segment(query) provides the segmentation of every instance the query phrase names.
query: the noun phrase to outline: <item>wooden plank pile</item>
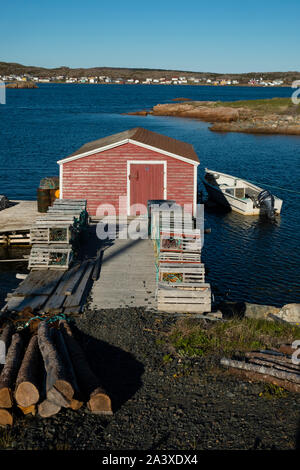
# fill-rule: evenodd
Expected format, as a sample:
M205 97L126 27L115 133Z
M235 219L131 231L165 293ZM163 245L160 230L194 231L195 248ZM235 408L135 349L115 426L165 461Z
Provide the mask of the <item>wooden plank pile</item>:
M292 358L293 350L288 354L285 352L278 352L278 350L262 350L258 351L253 351L245 353L245 359L234 359L222 358L220 362L224 366L228 368L229 372L241 378L256 381L262 381L276 385L292 392L300 392L300 364L297 364Z
M30 242L30 236L28 232L29 231L19 230L21 231L17 231L2 233L0 233L0 245L8 246L11 245L17 245L21 246L24 245L29 246Z
M40 216L36 219L36 223L30 230L30 239L32 246L29 262L29 268L34 269L68 269L71 263L78 246L78 242L81 231L85 228L88 223L88 214L86 210L86 200L77 200L57 199L52 206L49 207L45 216Z
M76 314L82 312L85 302L87 296L93 281L98 279L100 271L102 252L99 252L95 259L87 259L82 262L77 262L70 268L66 271L58 270L31 270L27 276L18 286L15 290L7 295L6 304L1 311L3 314L10 313L21 313L26 309L31 311L33 315L52 315L58 313L68 314L72 313Z
M185 312L202 313L211 311L211 292L210 285L205 282L205 268L203 263L201 263L201 235L200 231L193 228L191 224L188 226L185 220L181 221L181 216L179 212L179 220L176 209L162 210L158 208L153 208L151 214L151 235L154 242L154 248L156 257L157 279L157 291L158 309L163 311L178 312Z
M24 414L38 414L44 418L55 415L63 408L78 410L85 402L89 411L96 414L111 415L112 410L110 397L103 388L101 381L92 370L84 351L76 339L70 325L64 319L55 327L50 327L46 321L40 322L36 333L28 338L28 331L15 332L13 325L7 325L3 330L0 339L6 344L6 360L0 375L0 426L12 425L18 409Z

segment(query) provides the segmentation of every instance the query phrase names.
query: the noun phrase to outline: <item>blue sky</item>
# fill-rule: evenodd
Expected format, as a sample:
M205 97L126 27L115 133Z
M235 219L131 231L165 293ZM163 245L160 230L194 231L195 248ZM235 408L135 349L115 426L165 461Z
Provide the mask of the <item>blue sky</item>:
M1 1L0 32L0 61L17 62L27 65L54 67L64 65L71 67L86 67L97 66L159 68L200 71L226 72L277 71L299 70L300 18L300 0L225 1L161 0L121 0L108 1L98 0L51 0L14 0L13 2Z

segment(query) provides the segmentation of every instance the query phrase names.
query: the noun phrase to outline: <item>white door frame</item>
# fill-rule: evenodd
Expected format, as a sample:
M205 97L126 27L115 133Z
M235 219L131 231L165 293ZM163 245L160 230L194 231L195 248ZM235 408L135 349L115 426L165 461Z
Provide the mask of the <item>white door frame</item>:
M133 164L142 164L146 165L155 164L163 164L164 166L164 179L163 198L167 200L167 161L144 160L127 160L127 215L130 216L130 177L129 179L130 173L130 165Z

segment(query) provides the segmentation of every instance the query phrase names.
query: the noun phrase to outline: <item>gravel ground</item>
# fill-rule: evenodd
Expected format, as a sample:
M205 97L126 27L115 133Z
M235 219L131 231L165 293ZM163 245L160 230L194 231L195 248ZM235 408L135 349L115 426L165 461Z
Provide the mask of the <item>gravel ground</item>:
M64 410L52 418L24 417L17 419L5 448L22 449L48 449L59 450L80 449L127 450L131 449L152 451L161 450L244 449L291 449L300 448L299 421L300 396L290 393L284 398L267 399L258 396L265 389L263 384L240 381L214 367L214 358L203 360L182 360L164 361L165 346L157 342L170 328L177 319L138 309L120 309L114 310L88 311L76 320L77 331L87 352L95 372L101 373L104 385L111 396L115 415L108 418L90 414L85 407L78 411Z

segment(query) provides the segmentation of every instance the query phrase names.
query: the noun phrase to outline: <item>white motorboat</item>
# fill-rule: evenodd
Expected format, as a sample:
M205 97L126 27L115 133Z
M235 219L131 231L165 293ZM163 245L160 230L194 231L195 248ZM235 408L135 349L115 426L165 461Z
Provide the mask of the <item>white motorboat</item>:
M267 190L259 187L247 181L240 178L213 170L205 169L205 175L203 182L210 198L216 202L232 210L244 215L265 215L270 218L274 218L274 215L280 214L283 201L272 194Z

